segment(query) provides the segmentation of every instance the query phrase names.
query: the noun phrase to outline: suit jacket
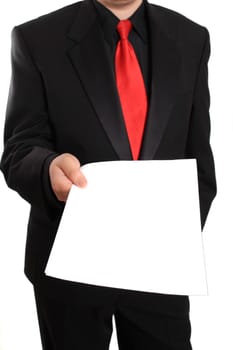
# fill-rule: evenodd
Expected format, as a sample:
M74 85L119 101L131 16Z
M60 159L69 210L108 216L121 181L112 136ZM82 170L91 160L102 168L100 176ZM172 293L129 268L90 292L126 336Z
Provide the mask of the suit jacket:
M127 136L113 72L106 53L103 35L90 0L82 0L13 27L11 34L11 56L12 72L6 111L4 134L4 148L0 164L6 183L31 205L27 229L24 273L34 283L45 268L56 233L65 203L58 200L52 190L48 170L49 165L53 158L63 153L71 153L80 160L81 165L91 162L117 160L131 160L132 156ZM209 110L210 98L208 86L208 61L210 53L210 40L207 28L174 11L151 3L147 3L150 33L152 70L151 81L151 94L149 98L149 110L139 160L197 158L201 224L203 229L211 203L217 192L213 155L210 144L210 121Z

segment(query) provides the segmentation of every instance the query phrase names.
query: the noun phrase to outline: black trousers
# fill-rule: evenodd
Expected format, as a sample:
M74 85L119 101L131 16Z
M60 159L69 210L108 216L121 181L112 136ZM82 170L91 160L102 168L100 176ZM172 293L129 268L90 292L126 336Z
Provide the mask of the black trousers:
M189 316L189 297L187 296L135 291L67 281L43 275L34 286L34 291L43 350L108 350L113 329L112 317L115 317L117 339L120 350L192 350L190 339L191 335L191 326Z

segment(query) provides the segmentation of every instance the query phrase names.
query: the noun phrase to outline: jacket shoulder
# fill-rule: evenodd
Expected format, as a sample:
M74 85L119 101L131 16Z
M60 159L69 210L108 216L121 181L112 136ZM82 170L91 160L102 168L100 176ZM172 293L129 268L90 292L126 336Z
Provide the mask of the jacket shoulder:
M171 36L178 40L190 40L196 42L203 42L206 37L206 33L209 30L205 26L193 20L185 15L181 13L165 7L155 4L150 4L153 12L154 10L156 17L160 22L164 28L168 31Z
M154 7L161 17L162 17L168 21L172 24L172 23L175 25L182 25L188 27L189 27L194 30L199 30L203 31L204 28L205 30L205 26L195 21L183 14L174 10L155 4L149 4L153 7Z
M183 46L186 50L188 46L192 52L201 50L206 40L209 35L208 29L203 25L193 20L181 13L165 7L155 4L150 4L151 10L154 14L157 21L159 21L164 30L168 33L169 36L173 38Z
M73 16L75 16L77 10L81 3L86 0L82 0L65 6L61 8L57 9L45 14L39 16L19 24L15 25L14 28L17 28L23 32L30 33L30 31L36 31L44 28L49 29L57 28L59 26L63 26L68 22L66 21L72 19Z

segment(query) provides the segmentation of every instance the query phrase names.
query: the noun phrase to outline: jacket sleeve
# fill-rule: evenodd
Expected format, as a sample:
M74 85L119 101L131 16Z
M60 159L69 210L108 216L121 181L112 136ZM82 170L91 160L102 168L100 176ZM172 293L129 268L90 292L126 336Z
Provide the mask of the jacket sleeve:
M187 142L186 155L190 158L196 158L197 162L199 192L201 223L201 229L203 230L211 204L217 192L217 188L215 170L214 160L210 142L210 117L209 113L210 101L210 96L208 84L208 62L210 55L210 38L208 29L204 27L206 35L196 81L191 115L189 131Z
M21 30L18 25L12 28L11 37L11 76L6 111L4 130L4 147L0 162L0 169L3 174L8 187L18 192L19 195L32 205L39 207L40 209L47 210L49 214L53 215L57 209L64 207L64 202L60 202L56 197L52 190L49 177L48 167L52 159L59 155L55 148L55 140L52 128L49 122L45 91L41 74L34 61L31 55Z

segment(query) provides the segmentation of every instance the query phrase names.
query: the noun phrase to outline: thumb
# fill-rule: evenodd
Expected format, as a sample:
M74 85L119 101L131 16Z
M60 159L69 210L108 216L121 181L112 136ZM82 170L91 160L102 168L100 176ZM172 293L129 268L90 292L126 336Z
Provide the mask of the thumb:
M82 187L86 186L87 182L87 181L84 175L80 169L80 164L79 160L75 157L67 157L64 162L63 165L63 171L69 180L74 184Z

